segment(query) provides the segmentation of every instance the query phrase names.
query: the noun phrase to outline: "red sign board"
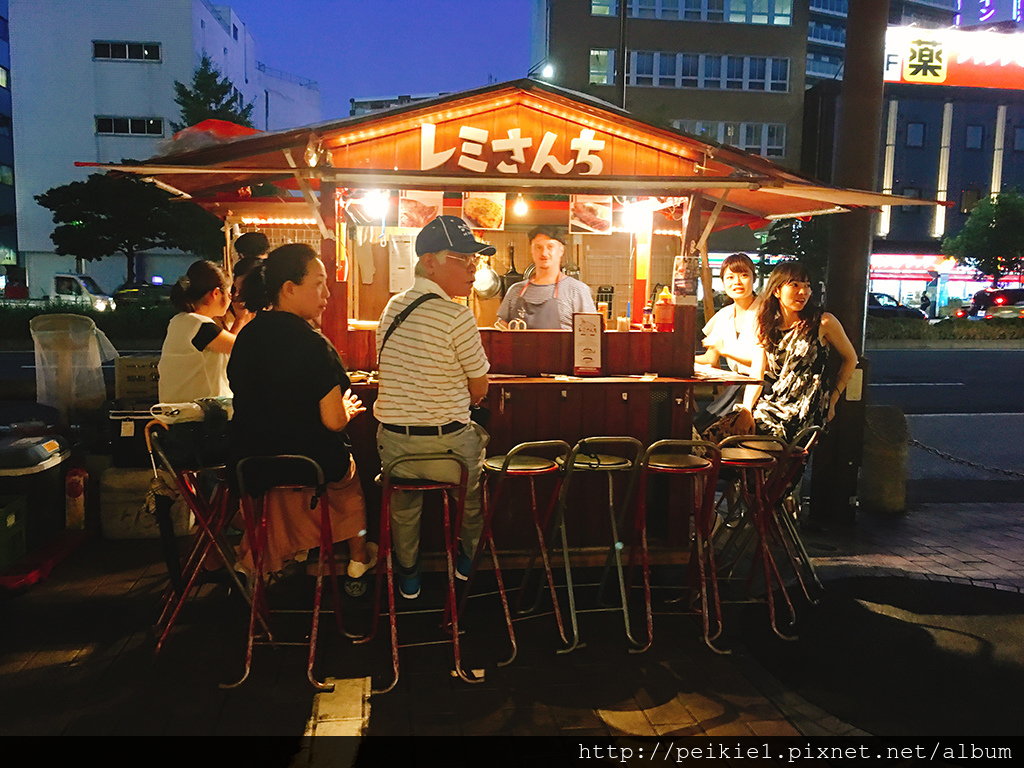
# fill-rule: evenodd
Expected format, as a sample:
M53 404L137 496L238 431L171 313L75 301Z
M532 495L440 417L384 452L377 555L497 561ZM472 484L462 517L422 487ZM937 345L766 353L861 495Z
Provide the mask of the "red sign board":
M914 27L890 27L887 31L884 76L886 82L1009 89L1024 89L1024 34L1006 34L984 30L968 31L953 29L925 29Z

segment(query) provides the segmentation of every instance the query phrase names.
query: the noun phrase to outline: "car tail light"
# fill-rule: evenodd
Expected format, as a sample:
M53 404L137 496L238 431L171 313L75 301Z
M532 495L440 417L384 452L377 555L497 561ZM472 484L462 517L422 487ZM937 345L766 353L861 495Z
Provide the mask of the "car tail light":
M966 316L966 312L962 309L958 309L956 312L956 317L961 318Z
M994 316L990 313L986 313L984 319L994 319Z
M1005 303L1005 297L1001 296L999 296L994 299L994 303L997 304L1001 304Z

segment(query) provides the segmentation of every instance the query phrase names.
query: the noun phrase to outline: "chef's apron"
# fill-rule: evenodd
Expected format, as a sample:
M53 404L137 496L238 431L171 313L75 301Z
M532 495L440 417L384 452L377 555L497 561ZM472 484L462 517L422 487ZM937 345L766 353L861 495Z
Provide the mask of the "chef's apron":
M539 286L530 281L521 291L518 303L518 311L517 316L525 322L528 329L562 329L558 299L558 285L562 278L561 274L554 284ZM535 287L528 296L527 289L531 286Z

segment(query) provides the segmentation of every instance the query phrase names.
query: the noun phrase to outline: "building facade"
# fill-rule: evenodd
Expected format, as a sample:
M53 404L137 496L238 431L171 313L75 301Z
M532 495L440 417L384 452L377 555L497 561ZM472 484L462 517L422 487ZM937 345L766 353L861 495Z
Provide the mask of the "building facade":
M15 265L17 261L17 235L15 223L15 210L14 161L9 30L7 0L0 0L0 265Z
M945 207L891 206L882 209L878 217L871 264L873 289L914 301L925 288L939 306L951 298L966 298L989 283L984 277L953 264L941 254L942 239L959 233L977 201L1004 191L1024 189L1024 34L1002 34L985 30L932 29L924 36L919 28L891 27L887 39L887 62L878 171L880 192L946 201ZM841 104L838 83L821 82L808 93L806 133L814 138L806 143L804 172L829 182L834 164L834 126ZM945 62L944 66L923 66L928 61ZM912 59L908 46L916 46Z
M737 147L792 168L799 167L801 141L808 0L626 0L624 34L618 0L535 0L532 17L531 72L560 86L583 92L624 108L651 123L680 130L709 141ZM752 250L758 243L748 229L717 233L710 242L712 250ZM551 76L542 74L550 64Z
M180 121L180 111L174 100L174 81L188 84L203 55L232 82L246 103L253 103L252 122L259 130L273 130L320 121L320 89L315 82L269 68L258 59L254 34L229 6L194 0L10 0L10 61L18 82L11 88L18 247L33 297L44 294L53 274L82 268L109 292L125 281L125 262L115 256L78 266L72 257L55 255L50 235L53 225L50 212L37 204L34 196L56 186L85 178L93 169L74 167L80 161L108 163L153 157L173 134L171 123ZM138 278L177 279L189 262L190 256L148 252L138 261Z

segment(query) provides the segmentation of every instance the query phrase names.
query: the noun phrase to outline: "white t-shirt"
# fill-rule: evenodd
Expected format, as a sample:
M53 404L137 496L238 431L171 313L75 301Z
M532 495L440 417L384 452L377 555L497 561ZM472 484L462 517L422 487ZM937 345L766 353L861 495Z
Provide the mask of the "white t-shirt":
M756 300L737 323L735 312L736 304L732 303L718 311L704 327L703 332L709 347L717 340L723 341L721 348L733 354L748 358L752 355L756 347L755 326L755 316L758 305ZM749 374L751 367L739 363L726 356L727 366L735 373Z
M210 318L194 313L183 313L175 314L169 323L158 366L159 376L159 396L161 401L166 403L189 402L199 399L217 397L231 397L226 371L228 355L208 349L208 345L221 331L218 325Z

